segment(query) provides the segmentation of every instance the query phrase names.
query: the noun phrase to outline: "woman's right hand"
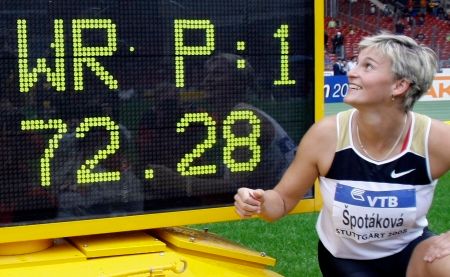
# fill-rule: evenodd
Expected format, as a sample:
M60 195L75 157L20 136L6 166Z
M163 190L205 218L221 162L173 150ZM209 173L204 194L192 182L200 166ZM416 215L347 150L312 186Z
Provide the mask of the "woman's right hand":
M264 197L265 191L261 189L257 189L255 190L247 188L239 188L236 195L234 196L235 202L234 201L235 209L236 213L242 218L248 218L261 213L261 209L264 202Z

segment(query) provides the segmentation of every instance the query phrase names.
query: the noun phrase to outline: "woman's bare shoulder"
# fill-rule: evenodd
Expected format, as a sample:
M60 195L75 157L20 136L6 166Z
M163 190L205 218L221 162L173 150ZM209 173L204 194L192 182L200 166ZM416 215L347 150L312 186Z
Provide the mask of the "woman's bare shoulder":
M337 115L331 115L333 116L328 116L315 123L310 129L310 130L307 132L312 134L310 135L316 139L324 140L322 139L335 139L336 137L337 124L336 119L337 121Z

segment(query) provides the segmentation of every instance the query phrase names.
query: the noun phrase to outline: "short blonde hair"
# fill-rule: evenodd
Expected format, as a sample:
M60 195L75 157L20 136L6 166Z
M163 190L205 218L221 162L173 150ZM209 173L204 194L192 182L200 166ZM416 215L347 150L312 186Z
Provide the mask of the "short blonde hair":
M384 55L388 56L392 63L392 70L397 79L405 79L411 82L411 85L405 96L405 99L403 104L405 111L411 110L416 101L430 89L436 72L438 68L437 57L433 50L425 46L420 45L413 39L404 35L397 35L386 32L381 32L380 34L364 38L359 44L359 51L368 48L374 48L378 50Z

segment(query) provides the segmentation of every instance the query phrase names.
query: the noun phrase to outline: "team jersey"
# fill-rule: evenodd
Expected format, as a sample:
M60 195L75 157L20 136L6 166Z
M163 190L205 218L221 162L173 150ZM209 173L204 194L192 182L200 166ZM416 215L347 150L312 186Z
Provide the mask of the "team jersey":
M409 242L420 236L428 223L426 216L430 208L437 180L433 180L430 173L428 154L428 138L431 120L426 116L411 112L412 122L402 151L395 156L383 161L375 161L365 156L355 148L351 133L352 127L352 118L357 110L353 109L337 114L337 146L335 156L329 171L325 176L320 176L320 188L324 203L317 222L316 227L320 239L324 245L335 257L342 258L363 260L380 258L399 252L407 246Z

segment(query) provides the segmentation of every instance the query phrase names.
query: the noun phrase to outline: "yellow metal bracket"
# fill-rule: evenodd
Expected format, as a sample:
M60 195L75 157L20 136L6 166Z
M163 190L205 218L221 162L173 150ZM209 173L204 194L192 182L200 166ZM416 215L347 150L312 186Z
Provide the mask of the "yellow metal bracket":
M256 263L262 265L274 266L277 261L273 258L268 256L263 252L258 252L220 237L214 234L185 227L169 227L155 230L155 236L159 237L164 241L171 244L176 247L200 253L212 254L223 257L231 258L244 261Z
M52 264L70 263L75 262L85 261L86 257L78 250L72 245L65 240L59 239L52 242L52 246L40 251L36 251L31 253L15 254L0 256L0 270L6 268L28 267L32 266ZM0 276L4 276L1 274L0 272ZM23 250L22 248L19 250Z
M154 237L143 231L135 231L133 232L113 233L109 234L97 235L82 236L69 238L70 241L84 254L89 258L135 254L160 252L166 250L166 244Z
M44 240L39 240L20 242L4 243L0 244L0 256L5 256L23 254L32 253L42 251L52 246L53 246L53 240L47 239L42 239Z

